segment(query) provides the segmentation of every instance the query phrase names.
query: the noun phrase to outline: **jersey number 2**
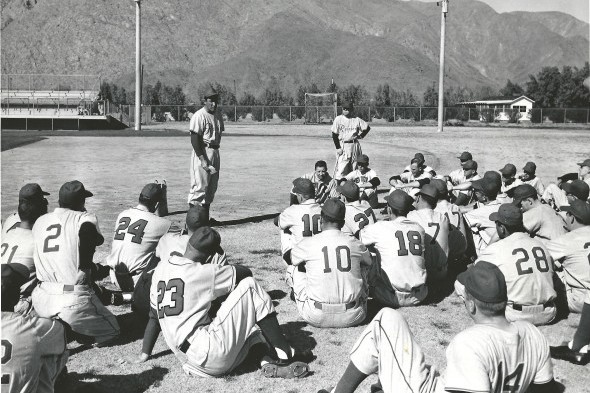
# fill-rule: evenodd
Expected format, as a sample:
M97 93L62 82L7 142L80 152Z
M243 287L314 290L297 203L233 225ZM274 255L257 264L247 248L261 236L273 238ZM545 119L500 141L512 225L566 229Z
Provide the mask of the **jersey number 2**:
M54 224L47 227L46 232L53 232L55 229L55 233L51 234L45 238L43 250L44 253L55 252L59 251L59 244L51 245L50 246L49 242L56 239L61 235L61 231L62 229L61 224Z
M10 341L6 339L2 339L1 341L2 351L1 364L4 365L10 361L12 356L12 349L13 347ZM10 374L2 374L1 377L1 384L4 385L9 385L10 383Z
M148 221L141 219L137 220L132 224L130 224L131 220L129 217L122 217L119 222L119 225L115 231L114 240L124 240L125 236L125 228L127 233L132 234L131 242L138 244L141 244L145 231Z

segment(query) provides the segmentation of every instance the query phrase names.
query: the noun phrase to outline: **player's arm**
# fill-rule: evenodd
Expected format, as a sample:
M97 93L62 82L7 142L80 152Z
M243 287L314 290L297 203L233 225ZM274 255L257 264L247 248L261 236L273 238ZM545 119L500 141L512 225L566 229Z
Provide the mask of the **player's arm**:
M468 190L472 188L472 183L471 181L467 181L457 185L448 187L449 191L464 191Z
M529 392L532 393L552 393L561 391L559 384L553 379L547 383L539 384L532 383L529 388Z
M378 177L374 177L368 181L369 185L367 187L377 188L381 183L380 179Z
M142 350L141 354L137 357L130 360L131 363L140 363L144 362L149 359L151 355L161 329L159 322L157 318L157 311L151 306L149 314L149 319L145 329L143 339L142 346Z
M361 131L358 137L361 139L363 139L369 132L371 128L370 127L365 121L361 119L360 122L360 127Z
M202 135L196 134L198 133L191 132L191 144L195 153L199 159L203 168L207 168L209 165L208 157L205 153L205 148L204 150L205 145L203 140Z
M92 271L92 276L94 280L99 280L109 275L110 267L100 264L93 263L93 257L97 246L103 245L104 237L99 232L95 224L91 222L83 222L79 231L79 252L80 270L89 269Z
M422 178L424 179L420 179L416 180L406 183L403 184L403 188L404 187L420 188L425 184L429 184L430 182L430 178Z

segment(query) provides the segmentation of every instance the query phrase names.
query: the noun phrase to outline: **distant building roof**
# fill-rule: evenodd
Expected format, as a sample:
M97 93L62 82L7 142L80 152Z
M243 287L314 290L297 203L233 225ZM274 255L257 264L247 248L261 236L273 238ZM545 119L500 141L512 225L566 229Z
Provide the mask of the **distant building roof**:
M533 103L536 102L535 101L523 95L517 97L490 97L483 100L471 101L460 102L459 104L468 105L494 105L504 104L506 105L511 104L522 99L525 99Z

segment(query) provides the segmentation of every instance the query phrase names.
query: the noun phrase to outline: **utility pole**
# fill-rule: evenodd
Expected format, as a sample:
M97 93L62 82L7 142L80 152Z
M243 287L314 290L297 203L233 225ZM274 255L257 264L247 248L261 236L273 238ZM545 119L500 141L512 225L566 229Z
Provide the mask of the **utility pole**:
M445 36L446 18L448 11L448 6L449 0L442 0L436 4L442 6L441 19L441 29L440 52L439 80L438 107L438 127L437 132L443 132L444 110L444 72L445 50Z
M141 0L135 0L136 6L136 67L135 90L136 88L135 97L135 131L141 131L141 93L142 85L141 76L142 72L141 61L141 23L140 6Z

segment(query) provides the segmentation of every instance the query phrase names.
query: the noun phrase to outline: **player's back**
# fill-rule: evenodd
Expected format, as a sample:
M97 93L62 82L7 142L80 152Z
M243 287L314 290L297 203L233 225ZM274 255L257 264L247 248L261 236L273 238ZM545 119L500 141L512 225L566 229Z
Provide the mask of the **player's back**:
M425 256L426 266L429 274L446 273L447 261L449 253L449 220L445 215L431 209L420 209L409 212L407 218L417 223L425 229Z
M509 302L521 305L540 305L555 299L556 295L553 285L553 262L550 254L542 243L523 232L516 232L484 249L478 257L478 261L486 261L497 265L505 276Z
M404 217L399 217L391 221L380 221L374 224L366 226L360 233L360 239L363 244L373 247L376 253L382 269L387 275L393 287L397 290L406 292L425 284L427 275L424 254L424 247L425 231L420 225Z
M496 232L496 227L495 222L490 221L489 217L492 213L497 212L501 204L497 201L492 201L485 205L481 204L475 209L464 214L464 218L468 227L469 227L473 233L475 246L478 254L484 249L485 249Z
M549 205L541 204L523 213L523 222L526 229L541 241L545 243L557 238L567 232L563 218L554 210Z
M321 232L321 226L320 222L321 208L312 198L300 204L290 206L281 213L278 221L279 227L283 230L288 230L292 236L292 244L295 244L305 237L309 237Z
M5 218L2 224L2 237L4 237L8 231L9 231L17 227L20 222L20 218L18 214L19 213L13 213L11 214Z
M1 258L2 264L13 264L15 270L21 274L29 277L28 281L21 286L21 296L29 296L37 283L34 262L34 242L32 230L15 227L2 236L1 253Z
M447 361L446 390L482 392L507 392L522 393L526 392L532 383L540 384L550 382L553 378L552 365L549 354L549 346L543 334L532 324L524 321L517 321L510 324L509 329L505 330L494 326L477 324L459 333L451 342L447 350Z
M106 264L114 268L119 263L125 264L130 272L140 271L146 267L152 256L160 239L170 228L171 222L148 211L137 208L131 208L120 213L117 219L113 239L111 252L106 259Z
M374 223L377 221L374 213L368 202L363 200L364 201L358 201L346 203L345 218L345 223L341 231L352 236L358 236L358 232L366 226Z
M33 235L35 246L34 258L37 277L41 282L54 282L73 285L87 283L87 273L79 272L79 233L81 225L85 222L89 222L95 225L98 231L98 223L95 215L87 212L81 212L63 208L57 208L52 212L41 216L33 226Z
M168 232L161 237L157 245L154 255L162 260L168 260L170 257L175 255L181 257L183 256L186 250L190 235L184 232ZM226 253L220 254L217 253L212 256L210 263L222 265L226 265L227 263Z
M449 238L449 259L458 257L466 251L467 247L467 231L464 218L458 206L453 204L446 200L440 200L434 210L445 215L449 220L450 225Z

